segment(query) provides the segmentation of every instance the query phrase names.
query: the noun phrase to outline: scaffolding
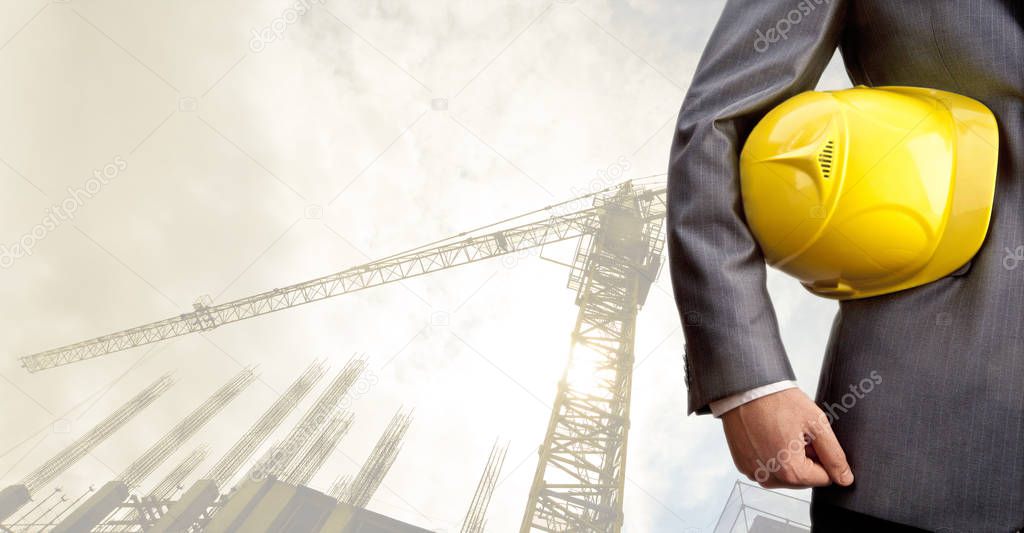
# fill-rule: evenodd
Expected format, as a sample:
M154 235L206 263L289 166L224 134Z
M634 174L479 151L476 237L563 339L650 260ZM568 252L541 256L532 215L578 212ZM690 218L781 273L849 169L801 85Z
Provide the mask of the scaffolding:
M712 533L806 533L810 531L809 502L799 498L770 490L743 482L736 481L715 527Z

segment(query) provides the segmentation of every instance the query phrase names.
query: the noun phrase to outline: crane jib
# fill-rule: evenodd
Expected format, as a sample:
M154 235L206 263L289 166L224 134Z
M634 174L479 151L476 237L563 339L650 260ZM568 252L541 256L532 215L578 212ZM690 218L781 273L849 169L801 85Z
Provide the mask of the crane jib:
M215 305L197 302L191 312L119 332L22 357L19 362L31 373L69 364L192 333L209 331L223 325L312 302L499 256L574 238L597 231L610 205L623 205L623 198L629 198L627 203L638 206L641 221L659 225L665 214L665 188L636 186L627 182L598 193L594 193L505 221L516 221L537 215L535 220L495 230L496 223L486 227L478 234L463 234L436 245L417 248L323 277L282 288L278 288L234 301ZM593 205L575 211L559 212L560 208L579 205L580 199L593 199Z

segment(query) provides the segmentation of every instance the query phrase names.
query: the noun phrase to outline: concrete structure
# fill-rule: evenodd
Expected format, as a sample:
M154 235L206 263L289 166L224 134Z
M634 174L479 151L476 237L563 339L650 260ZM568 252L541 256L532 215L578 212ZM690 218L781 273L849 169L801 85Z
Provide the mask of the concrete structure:
M241 525L273 486L275 480L267 478L259 481L247 480L241 484L237 490L227 500L226 504L220 509L216 513L205 529L207 533L232 533L240 530Z
M24 484L8 486L0 491L0 520L6 519L30 501L31 497L29 489Z
M240 531L260 531L285 533L303 531L315 531L321 527L338 503L335 499L304 486L294 486L279 482L275 482L243 524Z
M127 499L130 493L128 486L120 481L111 481L106 484L77 508L69 516L53 529L51 533L88 533L108 515Z
M164 515L153 526L147 533L175 533L186 530L213 505L220 494L216 483L212 480L200 480L185 492L178 501L172 504Z
M428 530L393 519L365 509L356 508L344 503L340 503L326 520L322 528L316 533L433 533Z
M248 481L242 484L239 489L216 514L203 531L207 533L375 533L429 533L429 530L410 525L342 502L315 490L302 486L297 487L272 479L266 479L259 481Z

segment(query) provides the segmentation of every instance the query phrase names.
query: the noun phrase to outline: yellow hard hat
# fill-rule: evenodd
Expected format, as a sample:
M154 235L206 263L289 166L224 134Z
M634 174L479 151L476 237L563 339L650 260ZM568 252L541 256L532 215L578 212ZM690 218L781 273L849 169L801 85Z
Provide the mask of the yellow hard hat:
M812 293L835 299L863 298L916 287L948 275L967 263L979 249L988 230L995 186L998 155L998 128L993 113L974 99L943 91L909 87L854 88L840 91L802 93L787 100L768 113L749 134L740 158L741 195L747 222L769 265L797 278Z

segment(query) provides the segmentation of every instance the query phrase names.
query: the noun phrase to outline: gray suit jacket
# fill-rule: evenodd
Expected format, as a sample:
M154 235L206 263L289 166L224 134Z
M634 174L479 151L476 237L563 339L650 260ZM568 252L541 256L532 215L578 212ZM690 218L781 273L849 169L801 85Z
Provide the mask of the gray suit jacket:
M816 489L813 500L936 531L1010 531L1024 526L1024 267L1012 258L1024 243L1024 0L730 0L708 43L681 110L671 155L668 189L668 239L673 286L686 338L686 368L691 412L706 412L709 402L765 384L793 378L766 289L764 260L743 219L738 186L738 153L749 131L768 110L792 95L812 88L838 45L853 83L872 86L903 85L930 87L960 93L982 101L996 114L1000 129L1000 162L993 220L986 242L974 259L959 272L924 286L890 295L841 303L826 352L816 399L836 417L834 427L858 479L853 487ZM867 394L850 390L875 376L879 378Z

